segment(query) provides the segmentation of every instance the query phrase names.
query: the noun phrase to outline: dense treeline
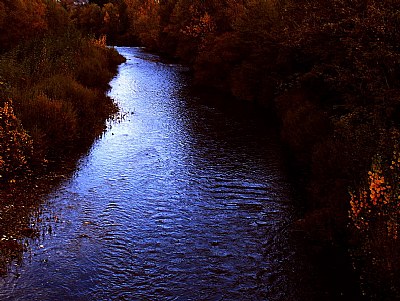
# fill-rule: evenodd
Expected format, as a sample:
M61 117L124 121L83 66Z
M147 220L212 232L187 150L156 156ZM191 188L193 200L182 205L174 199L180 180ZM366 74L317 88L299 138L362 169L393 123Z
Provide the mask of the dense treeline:
M305 222L298 223L328 245L345 241L352 243L367 256L363 268L370 272L366 287L379 293L381 298L400 297L400 248L398 243L400 184L399 128L400 124L400 21L400 2L393 0L337 0L333 1L311 0L219 0L118 0L104 1L0 0L0 47L3 53L0 60L0 97L5 101L0 116L9 116L10 123L0 125L16 133L12 144L21 152L20 159L0 159L0 169L15 161L12 170L18 170L30 156L42 158L31 153L57 153L62 145L70 145L76 137L85 136L82 127L98 113L90 110L92 103L100 101L91 94L99 95L98 85L104 86L110 76L109 56L116 55L90 40L81 38L82 32L100 40L105 34L109 44L139 44L180 59L193 67L195 81L198 85L211 86L230 93L238 98L260 104L276 113L280 121L282 139L292 152L296 169L301 173L298 177L307 194ZM49 125L54 123L67 136L61 135ZM0 150L4 155L12 148L1 144Z
M120 29L121 41L138 42L150 49L176 57L192 65L196 84L215 87L231 93L238 98L258 103L276 112L281 121L281 136L292 152L301 182L307 193L306 218L302 225L329 245L345 241L354 243L369 256L363 268L369 271L371 280L365 287L379 292L381 298L399 297L400 249L398 242L400 186L399 148L400 92L400 51L398 43L400 39L400 2L391 0L339 0L335 1L283 0L204 1L170 0L159 1L145 0L111 1L114 6L123 7L124 17L119 21L127 27Z
M68 3L51 0L0 0L0 183L11 183L43 168L50 161L56 161L68 153L77 145L82 145L84 141L91 141L103 130L106 118L117 109L110 98L105 96L109 81L115 73L122 59L114 49L106 48L104 40L91 38L77 29L71 17L71 7Z

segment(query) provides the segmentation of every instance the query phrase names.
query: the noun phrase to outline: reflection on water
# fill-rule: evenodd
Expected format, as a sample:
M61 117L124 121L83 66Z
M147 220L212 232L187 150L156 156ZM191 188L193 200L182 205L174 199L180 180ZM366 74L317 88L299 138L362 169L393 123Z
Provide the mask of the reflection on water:
M118 48L128 61L120 67L120 73L112 82L111 96L116 100L124 113L124 118L111 124L110 128L81 161L74 175L66 179L50 194L42 198L43 204L36 209L36 221L32 222L40 233L39 238L30 239L23 257L0 282L0 299L5 300L302 300L309 292L298 273L298 267L305 263L296 261L296 247L290 239L288 229L294 220L290 188L282 170L279 146L274 131L249 107L232 104L236 109L225 109L228 100L218 100L215 96L190 93L185 67L165 63L138 48ZM314 291L308 296L317 296Z

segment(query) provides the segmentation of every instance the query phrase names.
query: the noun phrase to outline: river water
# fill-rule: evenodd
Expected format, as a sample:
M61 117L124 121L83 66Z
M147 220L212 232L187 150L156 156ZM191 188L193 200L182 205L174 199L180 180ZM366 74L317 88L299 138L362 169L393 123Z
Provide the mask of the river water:
M120 68L119 74L111 83L110 95L121 108L120 118L110 122L108 130L94 144L88 153L81 159L75 172L67 177L48 194L44 195L31 225L40 229L40 235L26 240L22 257L12 262L8 275L0 279L0 300L309 300L327 297L327 292L313 281L320 277L304 275L314 271L299 253L298 241L292 238L289 230L295 219L292 189L285 174L276 132L250 105L241 105L211 93L190 91L190 78L185 67L165 62L139 48L117 48L128 59Z

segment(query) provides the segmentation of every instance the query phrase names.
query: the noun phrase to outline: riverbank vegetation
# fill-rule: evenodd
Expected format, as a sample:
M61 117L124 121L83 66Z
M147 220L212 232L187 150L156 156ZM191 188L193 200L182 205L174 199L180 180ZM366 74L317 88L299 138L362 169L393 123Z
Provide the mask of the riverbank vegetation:
M84 144L89 145L98 134L104 129L105 119L117 110L111 99L104 95L108 87L108 83L115 74L122 59L114 49L106 48L105 39L90 37L78 30L71 20L66 6L62 6L59 2L43 0L25 1L0 1L1 12L0 21L0 130L0 183L12 183L44 168L51 161L57 161L77 146Z
M288 0L244 1L132 0L54 1L50 0L12 1L0 0L0 78L1 116L10 121L0 121L0 126L16 136L2 135L11 142L1 145L0 171L4 181L12 181L21 170L43 164L46 159L66 150L81 138L99 131L98 119L103 120L112 109L111 103L103 93L120 59L112 50L105 48L102 37L106 35L109 44L142 45L180 60L192 66L195 83L219 89L246 101L257 103L274 112L280 121L281 138L290 151L299 184L305 192L305 218L298 223L312 238L329 245L345 244L354 250L356 266L363 271L364 289L371 297L391 299L400 297L399 189L400 65L400 2L391 0L342 0L330 1Z
M280 121L281 136L291 153L299 184L306 192L305 219L297 225L327 245L344 244L353 247L357 256L356 265L362 260L361 268L366 271L364 288L370 296L389 298L399 297L400 260L399 227L399 199L398 148L400 120L400 50L397 42L400 38L400 4L396 1L359 0L317 1L300 0L234 1L167 0L163 1L137 0L92 1L82 12L109 11L112 6L119 12L119 22L109 13L109 20L124 26L118 27L119 39L112 35L113 39L130 43L139 43L151 49L180 59L193 67L195 82L199 85L216 87L241 99L257 103L275 112ZM104 33L104 26L97 33Z
M70 4L66 1L44 0L0 0L0 276L7 274L12 262L21 260L23 251L27 248L26 237L38 237L40 231L32 226L36 217L32 215L41 203L41 195L47 192L62 179L65 174L70 174L76 158L75 154L85 150L104 129L106 120L117 108L111 99L104 94L109 88L108 83L117 71L117 66L124 60L114 49L106 47L105 38L99 35L95 36L80 30L71 17L71 11L75 5ZM30 180L40 175L41 182L39 187ZM55 168L62 160L70 164L61 168Z

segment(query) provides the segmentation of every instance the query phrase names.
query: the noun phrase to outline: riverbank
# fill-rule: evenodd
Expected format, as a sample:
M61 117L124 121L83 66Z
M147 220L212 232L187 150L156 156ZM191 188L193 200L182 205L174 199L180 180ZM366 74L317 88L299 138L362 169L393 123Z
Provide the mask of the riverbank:
M38 209L43 203L42 197L47 194L58 184L70 176L76 168L76 163L105 129L106 122L118 109L112 99L105 94L109 89L109 82L117 72L117 66L125 60L114 48L106 47L103 41L86 38L76 31L72 29L62 34L50 34L22 44L0 55L0 137L0 276L6 275L11 267L11 262L21 260L27 239L40 237L41 229L35 227Z
M107 47L103 38L96 39L78 31L69 18L67 10L60 2L36 0L0 2L0 90L0 276L7 274L11 262L18 261L22 258L27 239L40 236L41 229L32 227L38 217L35 213L42 202L41 196L49 193L54 186L72 173L81 154L86 152L95 139L103 132L106 120L118 110L112 99L105 95L109 88L109 82L117 72L118 65L125 60L115 49Z
M44 172L47 165L69 157L76 149L91 145L93 141L104 129L106 119L117 111L116 104L105 94L109 88L108 83L117 72L117 66L125 60L115 49L106 47L102 41L86 38L77 31L71 29L63 33L51 34L24 43L0 55L1 101L1 125L4 130L1 135L0 182L11 184L32 174Z
M108 32L110 40L134 42L138 41L149 48L176 58L192 66L195 80L199 86L214 87L245 101L257 103L275 113L280 122L282 141L286 144L298 185L306 195L302 208L305 214L296 224L319 244L354 247L355 265L361 264L365 285L370 295L399 297L400 249L397 243L400 220L398 201L400 194L399 124L400 116L399 48L396 42L400 39L398 21L399 4L392 1L336 1L328 4L324 1L244 1L240 2L188 1L127 1L82 5L64 3L67 10L54 1L31 0L31 6L22 1L4 3L6 15L0 18L1 46L15 47L15 43L37 37L40 42L50 27L65 30L72 22L81 30L98 37ZM11 135L2 139L13 143L1 144L3 156L0 160L0 167L10 174L1 181L11 183L27 171L46 164L47 158L56 157L87 134L97 132L97 125L85 123L98 114L91 109L98 106L92 95L97 84L108 82L107 76L98 78L97 70L103 70L104 57L98 47L100 40L80 44L79 40L72 39L81 51L75 52L68 46L53 52L53 42L24 44L4 60L17 63L4 64L0 72L12 72L0 78L1 91L5 96L2 113L9 121L3 125ZM49 80L43 76L63 69L71 63L74 68ZM46 68L46 61L57 57L56 70ZM96 59L78 60L90 52ZM58 82L68 83L68 89L59 88ZM74 101L84 99L84 110ZM109 103L106 99L99 107L106 110ZM23 58L26 53L32 53L31 62ZM8 94L11 90L15 94L11 103ZM14 77L12 86L6 81ZM26 96L18 95L20 89ZM58 101L65 96L67 101Z
M181 299L278 300L337 300L341 297L353 300L346 290L343 277L338 281L324 281L337 276L317 265L310 264L303 249L304 241L292 238L290 228L297 215L293 205L293 190L286 173L282 153L275 126L265 120L255 106L203 89L200 94L192 89L192 82L185 66L171 64L139 48L117 48L127 59L112 82L109 95L117 101L122 112L135 112L114 124L95 142L88 153L82 157L77 168L63 179L49 192L35 197L42 205L32 209L30 227L37 232L23 228L21 233L39 235L33 239L22 239L24 251L19 261L14 261L7 277L0 278L0 300L28 299L55 300L93 299L104 300L112 296L117 299Z

